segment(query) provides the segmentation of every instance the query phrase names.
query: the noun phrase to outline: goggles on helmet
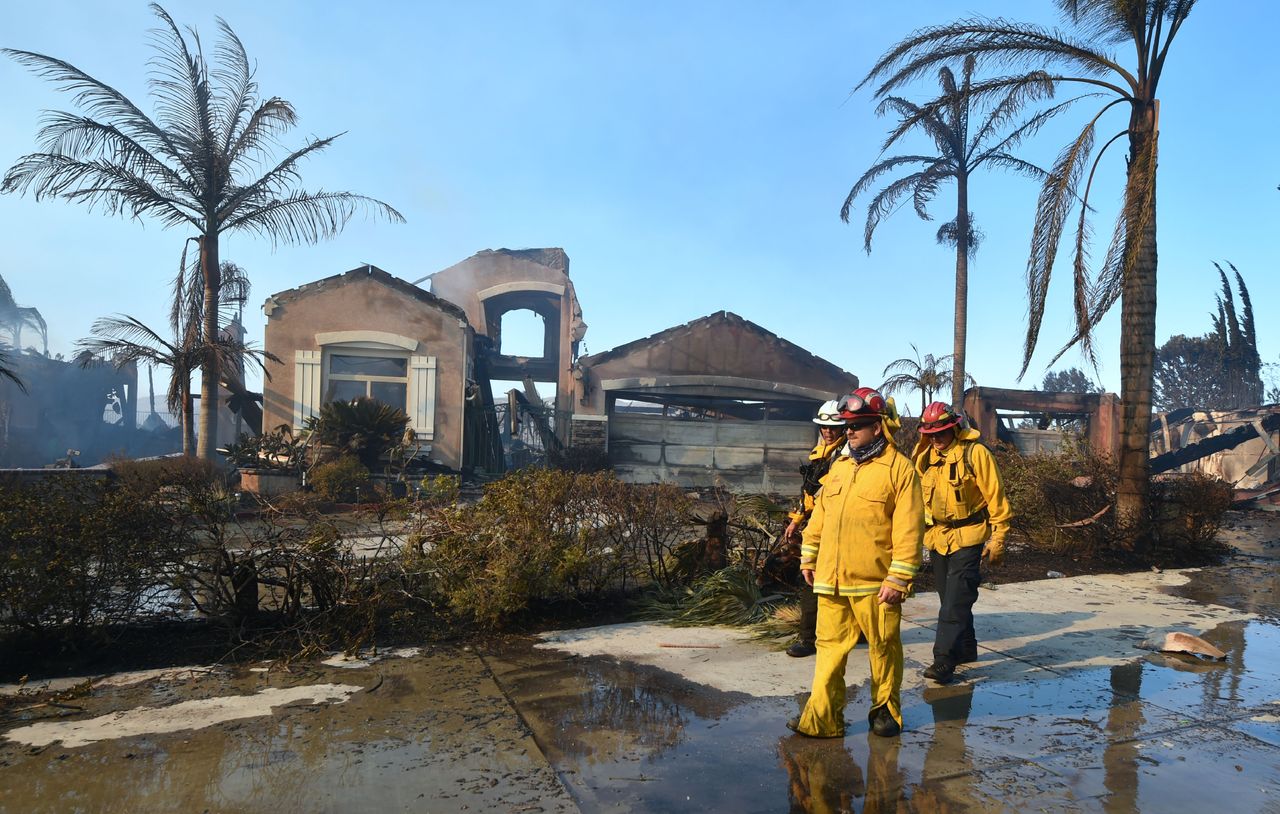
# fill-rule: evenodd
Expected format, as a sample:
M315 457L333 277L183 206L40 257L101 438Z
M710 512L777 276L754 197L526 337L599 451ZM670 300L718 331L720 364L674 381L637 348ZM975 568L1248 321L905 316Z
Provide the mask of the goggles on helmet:
M879 417L886 408L885 399L876 391L870 388L861 388L842 397L838 405L839 412L846 422L858 417Z
M919 431L924 434L937 433L958 426L961 421L960 415L947 404L942 402L933 402L926 407L921 417Z
M953 419L947 419L934 422L925 422L920 425L920 431L925 432L935 432L956 426L957 422Z

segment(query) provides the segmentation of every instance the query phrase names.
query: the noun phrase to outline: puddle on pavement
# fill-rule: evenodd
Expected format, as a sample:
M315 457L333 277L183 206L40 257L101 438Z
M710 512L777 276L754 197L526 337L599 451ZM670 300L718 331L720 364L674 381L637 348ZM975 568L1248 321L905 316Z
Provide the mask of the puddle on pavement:
M1252 562L1235 561L1231 564L1215 568L1188 572L1189 580L1186 584L1164 588L1170 594L1200 602L1221 605L1275 619L1280 618L1280 569L1275 561L1260 560Z
M791 735L782 723L798 711L804 696L759 699L693 684L672 673L603 656L580 657L520 644L487 658L493 671L583 811L645 811L730 810L739 812L896 810L901 803L917 810L1104 810L1109 812L1191 810L1220 804L1229 787L1233 810L1259 810L1280 801L1280 708L1280 638L1271 624L1234 622L1212 630L1205 637L1232 653L1225 665L1190 664L1170 656L1136 652L1132 663L1008 681L969 681L948 686L904 687L905 733L898 739L883 740L867 732L865 687L850 691L848 737L822 742Z
M42 719L86 720L119 714L145 728L137 707L176 709L184 704L276 690L305 694L311 685L351 685L357 690L340 703L313 703L307 699L275 707L269 714L226 721L194 729L116 737L73 748L60 742L41 748L0 738L0 812L219 812L439 811L470 810L572 812L572 803L479 659L468 652L437 650L409 658L389 659L366 666L213 675L108 688L68 703L84 706L84 713L64 718L68 711L44 706L0 722L3 735Z

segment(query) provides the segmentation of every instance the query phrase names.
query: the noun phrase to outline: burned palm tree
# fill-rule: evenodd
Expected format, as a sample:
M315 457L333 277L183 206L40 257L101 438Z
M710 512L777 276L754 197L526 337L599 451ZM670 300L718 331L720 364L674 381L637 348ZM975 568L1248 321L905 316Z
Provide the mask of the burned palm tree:
M1073 336L1055 358L1077 344L1093 359L1092 331L1118 299L1121 303L1121 376L1122 424L1116 511L1128 547L1142 547L1148 538L1145 525L1149 488L1149 441L1155 336L1157 261L1156 216L1159 86L1172 45L1195 4L1195 0L1055 0L1070 31L999 19L971 19L919 30L890 49L872 68L863 84L875 82L881 95L956 59L974 58L980 66L1020 67L1032 72L985 80L969 89L973 98L988 98L1024 84L1033 73L1054 86L1082 87L1106 100L1060 153L1041 189L1028 262L1029 321L1022 370L1026 372L1037 343L1051 274L1068 217L1077 210L1073 246L1075 327ZM1124 140L1129 148L1123 200L1109 248L1098 271L1090 273L1086 255L1091 192L1098 161L1112 144ZM1094 149L1104 117L1114 111L1125 116L1125 124Z
M40 332L43 352L48 355L48 336L47 325L38 309L31 307L22 307L17 304L10 288L1 275L0 278L0 329L8 333L10 340L9 344L16 350L22 352L22 332L26 327L34 328Z
M938 229L937 242L954 248L956 252L953 351L950 355L956 375L951 378L951 401L962 404L966 369L968 266L981 238L969 206L969 177L985 166L1013 171L1041 180L1046 174L1042 169L1011 154L1020 143L1072 102L1068 101L1039 112L1015 125L1011 124L1026 105L1050 93L1052 86L1036 75L1010 86L1000 98L985 109L977 109L972 92L975 58L964 59L962 77L959 84L949 66L938 71L942 95L930 104L918 104L897 96L886 96L877 107L877 114L895 113L901 118L882 146L882 154L911 132L922 131L935 143L936 155L898 155L880 159L857 180L841 208L840 217L848 223L854 202L887 173L912 169L877 192L868 205L864 233L864 249L870 254L874 231L884 217L895 211L899 201L909 196L920 219L932 220L927 208L943 184L954 182L956 192L956 216Z
M209 64L195 30L181 31L163 7L151 5L161 24L153 33L151 94L156 116L149 116L119 91L61 59L27 51L4 49L4 53L73 96L73 103L84 113L56 112L48 114L37 138L41 151L22 157L6 172L0 192L33 192L36 198L60 198L116 214L154 218L165 226L189 226L199 234L205 336L216 337L221 288L219 243L223 232L246 231L280 242L313 242L336 235L356 212L365 211L403 222L401 214L384 202L348 192L299 190L301 162L330 146L338 136L312 138L277 161L271 157L278 137L297 123L294 107L278 96L262 100L243 43L223 20L218 21L221 38ZM216 450L218 354L206 354L200 361L202 406L198 454L210 459Z
M99 358L108 360L118 368L131 362L144 362L150 366L168 368L170 374L166 403L170 412L180 416L184 456L196 452L192 378L196 371L207 368L209 357L215 357L220 371L238 370L246 358L265 370L263 360L280 361L274 355L241 342L236 336L217 331L209 339L204 332L204 288L199 261L189 266L184 251L173 287L173 304L170 315L170 332L173 338L168 339L132 316L120 315L98 319L92 326L92 336L77 342L77 346L89 353L82 358L82 364L92 364ZM225 324L228 308L237 306L240 293L247 294L248 283L243 271L232 263L224 263L221 270L224 280L222 309L215 309L215 321ZM202 415L208 405L202 401Z

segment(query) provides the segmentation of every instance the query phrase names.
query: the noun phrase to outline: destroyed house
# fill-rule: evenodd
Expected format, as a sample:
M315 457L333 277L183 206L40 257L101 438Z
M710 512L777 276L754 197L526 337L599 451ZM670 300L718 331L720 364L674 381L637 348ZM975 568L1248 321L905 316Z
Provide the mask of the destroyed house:
M368 395L406 410L428 460L453 470L497 472L576 449L602 455L623 479L639 482L667 481L687 486L722 485L738 491L792 492L799 486L798 469L817 436L810 419L819 403L857 386L858 378L738 315L722 311L591 356L577 356L586 327L569 274L569 259L562 249L503 250L487 250L416 282L429 282L430 291L369 265L269 296L263 306L267 319L264 347L282 361L267 363L263 428L300 427L327 401ZM542 353L537 356L516 356L503 348L502 317L513 310L530 310L543 320ZM492 394L497 382L514 383L506 398ZM554 398L541 399L538 384L554 386Z

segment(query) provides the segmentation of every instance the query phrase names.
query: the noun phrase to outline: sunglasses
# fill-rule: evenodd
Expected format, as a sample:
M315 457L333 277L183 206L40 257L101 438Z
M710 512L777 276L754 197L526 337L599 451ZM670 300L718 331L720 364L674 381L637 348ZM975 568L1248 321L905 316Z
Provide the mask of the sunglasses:
M866 421L846 424L846 430L856 431L872 427L879 423L879 420L874 420L870 421Z

